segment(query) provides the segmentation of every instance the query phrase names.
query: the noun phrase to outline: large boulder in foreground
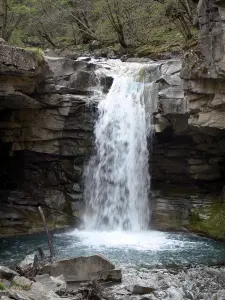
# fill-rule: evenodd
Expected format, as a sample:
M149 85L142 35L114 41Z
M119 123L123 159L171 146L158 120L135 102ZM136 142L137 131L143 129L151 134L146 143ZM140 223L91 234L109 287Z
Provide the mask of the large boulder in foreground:
M46 265L43 270L43 272L48 274L51 276L56 277L63 274L67 282L76 282L87 281L93 279L105 281L109 281L120 282L122 278L121 270L115 269L115 266L108 260L104 257L100 255L93 255L95 256L83 257L77 257L65 260L58 261L52 264Z

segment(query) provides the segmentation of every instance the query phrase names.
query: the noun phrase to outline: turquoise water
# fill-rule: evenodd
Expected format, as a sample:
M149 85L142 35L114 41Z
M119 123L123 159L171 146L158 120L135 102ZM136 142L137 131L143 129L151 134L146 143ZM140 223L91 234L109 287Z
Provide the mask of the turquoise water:
M87 232L75 230L69 233L53 234L53 242L56 252L57 258L66 258L83 255L102 254L113 261L116 265L125 267L146 268L161 268L185 266L208 265L225 264L225 243L193 235L180 233L164 233L156 231L151 231L131 233L127 232ZM20 262L25 256L34 252L38 247L42 247L47 252L48 248L45 234L38 234L26 236L0 239L0 264L9 265Z

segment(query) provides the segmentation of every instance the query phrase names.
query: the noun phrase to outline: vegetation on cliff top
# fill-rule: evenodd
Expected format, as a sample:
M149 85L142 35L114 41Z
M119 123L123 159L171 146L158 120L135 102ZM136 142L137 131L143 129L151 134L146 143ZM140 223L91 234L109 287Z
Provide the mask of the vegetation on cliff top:
M139 52L139 56L144 56L154 52L178 51L184 44L193 39L194 33L194 27L193 27L196 5L195 0L112 0L56 0L52 1L46 0L2 0L0 4L0 36L11 44L24 47L57 48L76 47L79 45L90 45L90 47L112 47L112 51L120 49Z

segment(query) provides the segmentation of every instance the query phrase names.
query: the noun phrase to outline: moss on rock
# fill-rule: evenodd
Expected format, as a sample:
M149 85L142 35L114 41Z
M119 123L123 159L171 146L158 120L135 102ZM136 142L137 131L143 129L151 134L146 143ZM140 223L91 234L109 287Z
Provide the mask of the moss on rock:
M27 47L29 48L24 48L24 50L31 52L34 54L37 62L40 63L44 62L44 53L42 49L34 47Z
M189 229L194 232L218 239L225 240L225 203L215 203L210 205L210 207L199 209L194 211L191 215L189 221ZM207 216L206 213L206 208L207 210Z

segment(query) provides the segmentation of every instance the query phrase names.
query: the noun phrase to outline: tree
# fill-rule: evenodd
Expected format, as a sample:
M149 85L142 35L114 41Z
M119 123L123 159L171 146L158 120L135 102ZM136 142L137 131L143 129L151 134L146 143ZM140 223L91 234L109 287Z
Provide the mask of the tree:
M7 27L8 11L8 5L7 0L2 0L0 13L1 23L1 35L3 39L6 39L6 31Z
M172 22L176 25L186 41L191 40L193 37L192 30L194 23L194 19L196 8L196 1L190 0L171 0L170 2L169 0L165 8L165 15L172 20Z
M127 44L125 40L124 29L122 22L122 14L121 16L122 10L119 4L119 1L115 0L108 2L110 1L106 0L106 4L104 5L104 9L108 19L113 29L117 35L119 44L124 48L127 48Z
M9 41L14 30L20 26L23 20L30 12L31 8L25 1L7 0L0 0L2 1L0 13L0 31L1 37L7 41Z
M87 45L94 40L100 41L99 45L107 47L115 46L115 49L126 48L148 47L153 48L159 45L165 45L164 48L168 48L167 44L172 43L180 42L182 36L177 34L179 29L186 41L192 38L192 25L194 13L196 6L195 0L84 0L0 0L0 35L10 43L22 46L36 46L44 48L50 47L56 48L79 45L83 48L87 49ZM163 15L168 18L162 18Z
M69 0L68 3L71 10L70 13L72 19L76 24L78 29L81 36L81 42L85 44L89 42L94 39L99 39L96 35L91 20L91 1L87 0L86 1L78 0Z

